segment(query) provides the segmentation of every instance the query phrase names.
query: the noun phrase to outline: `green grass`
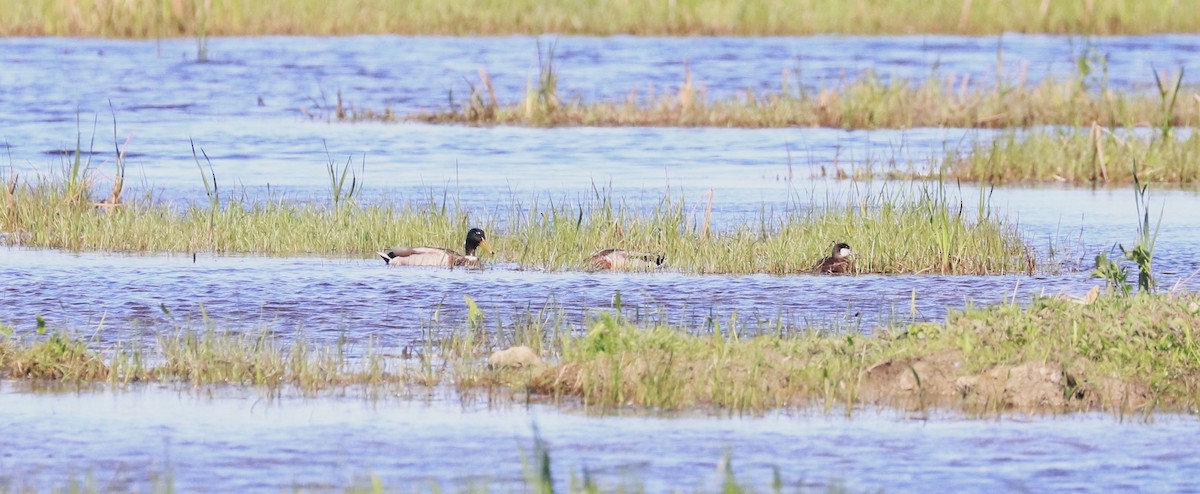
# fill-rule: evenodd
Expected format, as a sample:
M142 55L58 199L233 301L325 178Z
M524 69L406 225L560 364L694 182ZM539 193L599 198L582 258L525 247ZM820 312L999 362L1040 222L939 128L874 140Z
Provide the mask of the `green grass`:
M910 407L944 406L976 413L994 413L1017 409L1056 413L1099 409L1119 413L1165 410L1196 413L1200 388L1200 341L1194 328L1200 327L1200 296L1187 294L1175 296L1102 297L1090 304L1051 298L1036 299L1028 308L1006 305L955 311L945 323L921 323L883 331L877 335L806 332L752 336L740 334L736 323L709 332L680 330L663 326L641 328L616 318L601 319L591 324L586 336L565 340L560 361L535 379L533 389L556 396L578 396L591 405L604 408L633 406L660 409L689 409L699 407L745 410L820 405L829 410L844 404L846 412L864 404Z
M952 152L928 175L993 183L1032 182L1056 182L1076 184L1133 183L1133 163L1139 163L1138 175L1143 182L1190 184L1200 182L1200 135L1192 133L1186 137L1134 134L1131 129L1116 132L1094 126L1089 132L1072 130L1007 134L989 143L976 143L964 152Z
M208 200L181 207L133 199L118 206L95 207L93 201L66 194L63 181L46 177L19 183L0 213L0 232L10 233L3 238L29 246L81 250L189 253L204 252L375 257L376 250L397 245L428 245L461 248L463 234L471 225L487 229L495 253L486 262L512 262L526 268L583 269L590 253L608 246L664 253L670 269L697 273L792 273L806 271L828 254L834 242L847 241L861 254L856 265L859 273L939 273L972 274L1023 273L1054 268L1051 260L1039 260L1010 223L991 214L982 200L979 213L968 212L940 186L916 183L839 199L829 198L813 208L784 213L762 212L754 220L726 230L715 230L710 203L692 204L666 196L651 211L636 211L603 192L581 202L511 202L474 217L442 199L402 206L361 204L351 198L318 204L273 200L260 203L217 202L217 190L209 190ZM503 228L496 227L501 207L508 208Z
M107 343L57 332L47 336L7 329L0 341L0 368L7 378L55 379L67 382L174 382L194 385L225 384L296 390L307 394L358 386L372 393L401 390L416 386L444 386L464 394L509 389L517 400L530 394L559 403L582 402L604 410L629 407L659 410L718 409L739 412L784 408L850 413L864 407L949 408L980 415L1018 411L1061 413L1098 410L1120 414L1159 411L1195 413L1200 405L1200 297L1193 293L1143 294L1132 296L1108 295L1089 300L1038 297L1026 307L1007 304L953 311L945 322L902 324L876 329L874 335L791 327L776 321L749 321L732 316L700 327L676 327L646 322L636 323L619 314L594 316L582 328L546 314L487 324L467 323L455 329L429 330L420 348L382 348L376 345L310 344L303 335L172 329L149 344ZM527 343L551 362L533 369L491 369L485 363L491 350ZM33 368L54 370L29 373L29 362L40 362Z
M1100 35L1169 32L1195 32L1200 29L1200 5L1194 0L1179 0L1165 3L1130 0L1096 0L1087 2L950 0L919 1L915 0L704 0L601 2L582 0L532 1L473 1L301 0L284 4L246 0L185 0L179 1L23 0L0 11L0 35L32 35L142 37L257 35L445 34L452 35L502 35L522 33L673 35L761 35L954 33L975 35L1013 32L1087 33Z
M261 332L243 333L218 331L214 329L195 331L173 329L148 345L140 342L101 343L93 337L81 337L65 332L56 332L46 336L27 334L6 337L0 348L0 374L6 377L77 382L95 381L122 384L151 381L158 382L180 382L192 385L226 384L280 389L284 387L308 394L328 389L361 385L378 390L406 382L403 372L383 367L380 355L370 352L352 361L343 355L352 348L345 346L315 347L302 337L290 341Z
M453 102L453 107L405 115L386 110L343 108L325 118L348 121L410 121L480 125L563 126L652 126L760 128L773 127L823 127L859 129L932 127L1005 128L1041 125L1091 126L1094 122L1104 126L1153 125L1195 126L1200 123L1200 95L1194 87L1180 87L1173 104L1164 105L1163 95L1144 91L1115 91L1088 74L1033 83L1022 80L1001 82L935 74L926 80L886 80L874 74L814 90L790 87L786 77L778 90L759 93L747 89L734 96L714 100L708 96L703 84L687 74L677 88L644 88L631 90L622 101L570 100L553 105L544 105L546 88L534 87L511 103L500 103L488 78L471 87L467 100Z

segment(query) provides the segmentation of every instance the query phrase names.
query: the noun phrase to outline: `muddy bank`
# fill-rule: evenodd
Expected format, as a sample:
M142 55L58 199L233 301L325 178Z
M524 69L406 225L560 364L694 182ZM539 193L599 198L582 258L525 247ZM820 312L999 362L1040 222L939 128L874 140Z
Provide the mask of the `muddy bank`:
M1028 362L1015 365L997 365L980 372L970 372L965 369L963 354L958 351L948 351L920 357L883 361L863 369L857 384L838 383L836 387L849 393L835 398L834 405L855 405L916 410L931 408L955 409L974 414L1013 412L1037 414L1057 414L1075 412L1098 411L1117 413L1142 413L1151 411L1150 392L1145 382L1138 379L1125 379L1068 372L1062 364ZM532 379L532 389L547 395L569 395L593 398L588 390L589 377L583 375L586 370L580 365L568 363L542 369ZM791 407L818 408L828 405L822 393L798 393L794 398L778 405ZM789 386L787 378L774 382L759 383L766 388L780 388ZM634 405L636 400L626 400L625 405ZM629 369L635 373L646 369Z
M1070 372L1059 362L1026 362L1015 365L996 365L979 372L968 372L964 365L965 357L961 351L954 350L913 358L883 361L868 368L863 372L859 402L918 409L931 404L960 407L968 411L1015 411L1041 413L1056 413L1076 411L1139 411L1147 409L1149 392L1145 383L1137 379L1124 380L1105 376L1089 376L1082 372Z

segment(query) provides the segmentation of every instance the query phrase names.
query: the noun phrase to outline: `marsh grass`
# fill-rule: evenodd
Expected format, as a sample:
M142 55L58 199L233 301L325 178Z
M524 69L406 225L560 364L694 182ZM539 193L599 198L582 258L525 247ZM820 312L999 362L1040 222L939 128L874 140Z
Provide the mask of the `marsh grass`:
M664 326L640 327L610 316L593 321L584 336L564 340L561 361L538 376L533 385L538 391L557 396L578 396L591 405L604 408L629 406L671 410L701 407L748 410L821 404L827 411L844 405L846 413L865 402L906 407L947 406L985 414L1025 408L1054 412L1101 409L1118 413L1146 413L1156 409L1195 412L1200 384L1200 342L1193 328L1200 327L1200 297L1189 294L1128 297L1102 297L1090 304L1056 298L1037 298L1026 308L1007 304L952 312L945 323L920 323L881 331L877 336L812 331L746 336L734 324L719 331L684 331ZM1031 367L1047 374L1043 379L1007 385L1003 382ZM1035 399L1022 399L1006 386L1050 387ZM886 367L900 368L899 375L879 376ZM980 384L988 379L1000 380L998 390Z
M1136 129L1111 130L1095 126L1086 131L1064 130L1037 132L1017 132L1007 133L989 142L978 142L963 150L952 150L927 173L918 171L912 174L897 173L904 176L933 176L997 184L1039 182L1104 185L1109 184L1129 184L1134 182L1133 164L1137 162L1139 180L1143 183L1195 184L1200 181L1200 135L1194 132L1184 136L1140 132ZM876 171L886 171L887 167L879 166Z
M736 315L699 327L678 327L646 320L639 324L619 313L599 312L579 327L557 319L536 318L495 325L468 323L427 332L422 348L386 349L372 343L312 343L302 334L174 329L151 344L106 344L56 331L47 336L24 333L0 338L0 366L10 378L121 382L150 381L252 386L315 393L357 386L374 393L412 386L448 386L467 396L486 391L488 398L529 399L529 393L559 402L581 399L589 406L662 410L709 408L742 412L781 408L852 412L866 405L959 409L986 415L1015 410L1046 412L1102 410L1124 414L1147 414L1152 411L1195 411L1200 393L1200 295L1178 293L1130 296L1101 296L1083 301L1060 297L1037 297L1028 306L1002 305L953 311L944 323L898 324L874 330L874 335L763 323L738 324ZM529 369L488 368L486 360L490 351L536 340L550 365ZM1034 397L1021 397L1028 387Z
M27 379L72 383L101 382L117 385L146 382L175 383L194 386L229 385L261 388L270 392L308 395L359 388L367 396L404 391L412 387L441 387L458 390L465 396L473 395L475 390L494 388L520 375L489 369L486 357L494 350L522 344L552 355L552 344L562 338L560 331L569 331L564 313L546 308L505 322L485 323L480 311L462 325L451 326L430 322L419 345L384 345L372 337L352 343L341 337L332 342L319 343L300 330L288 333L264 327L226 328L211 320L203 309L200 321L176 321L164 306L163 312L172 321L155 330L150 338L110 340L101 336L117 329L105 324L88 333L47 327L39 316L37 330L22 330L0 323L0 378ZM131 332L145 334L139 327Z
M1025 245L1014 227L991 215L969 213L961 202L950 199L941 187L917 185L908 190L881 190L840 201L830 200L823 206L777 214L763 211L755 218L730 231L709 231L710 215L699 211L700 204L691 205L665 197L651 213L635 212L605 196L589 207L572 204L531 204L496 245L520 265L553 270L581 267L581 255L607 247L663 253L672 269L705 273L768 273L783 274L809 271L839 241L849 242L861 255L856 264L859 273L1026 273L1040 268L1034 252ZM1049 261L1042 268L1052 269Z
M351 360L345 352L362 350L344 345L316 346L303 337L284 337L263 332L228 332L215 329L189 330L174 328L148 345L141 342L102 343L93 336L81 336L62 331L45 336L26 334L6 337L0 348L0 359L5 377L73 382L101 381L116 384L126 384L146 381L194 385L231 385L259 387L270 390L290 389L305 394L358 386L377 392L408 381L403 366L388 367L380 354L369 351Z
M978 214L966 211L962 202L949 197L944 187L917 183L858 194L844 199L826 198L824 205L780 213L762 211L756 220L723 230L714 230L710 203L701 215L696 206L667 195L652 209L635 209L599 189L592 198L564 202L534 198L529 204L513 199L502 230L494 217L472 217L445 198L399 207L383 204L359 204L338 184L345 181L345 168L338 179L331 173L333 199L329 205L275 200L259 203L220 198L215 175L196 160L206 187L207 204L183 206L128 200L117 210L101 214L90 202L73 200L63 182L49 176L18 185L0 231L12 232L9 242L22 241L25 245L80 250L195 253L200 252L229 253L346 255L368 257L381 248L398 245L460 246L463 231L475 226L489 231L496 253L488 262L513 262L526 269L585 269L590 253L610 246L665 254L670 270L705 273L791 273L808 271L836 242L846 241L860 253L858 272L983 274L1032 272L1038 269L1054 270L1053 259L1039 260L1012 225L988 212L986 203Z
M1053 2L1045 0L1019 0L1003 2L973 2L969 0L899 1L873 0L754 0L731 2L701 0L605 2L570 0L549 3L526 0L507 2L445 2L421 0L399 3L383 0L304 0L283 4L245 0L210 1L192 0L168 2L137 0L117 2L94 0L25 0L0 11L0 35L152 37L251 35L349 35L353 34L480 35L539 33L610 35L761 35L954 33L975 35L1016 32L1085 33L1102 35L1168 32L1194 32L1200 29L1200 6L1193 0L1166 3L1119 0L1098 0L1083 2Z
M1167 87L1157 72L1153 73L1160 91L1115 90L1103 79L1096 81L1091 68L1064 79L1049 78L1040 82L1028 82L1023 72L1012 77L1000 72L992 79L983 80L962 76L933 74L925 79L884 78L872 73L821 88L790 87L786 71L778 91L744 90L732 96L712 100L703 84L686 70L678 88L634 88L620 101L587 101L576 97L548 106L541 91L530 90L514 103L498 103L489 78L482 80L489 93L485 99L481 89L471 84L472 104L406 115L357 108L327 116L331 119L351 121L378 120L481 125L566 126L654 126L763 128L768 127L823 127L856 129L933 127L1004 128L1044 125L1089 126L1095 123L1105 126L1151 125L1161 127L1200 125L1200 98L1195 87L1183 87L1179 78Z
M747 412L778 408L811 409L848 414L865 406L957 409L982 414L1022 411L1057 413L1100 410L1124 415L1160 411L1195 413L1200 407L1200 338L1200 296L1190 293L1100 297L1081 301L1064 297L1037 297L1026 307L1008 304L952 311L945 322L908 323L876 329L873 334L791 327L734 315L693 328L649 321L635 322L619 312L600 311L580 325L538 318L491 325L472 322L428 332L420 348L383 348L372 343L312 343L302 334L173 329L149 345L102 343L93 338L52 332L48 336L17 332L0 338L0 368L8 378L54 379L69 382L162 382L192 385L229 384L312 394L358 387L370 395L432 385L454 389L464 397L486 394L488 400L546 400L569 403L576 400L601 409L632 407L653 410L708 409ZM529 369L490 369L485 362L490 351L535 339L549 364Z

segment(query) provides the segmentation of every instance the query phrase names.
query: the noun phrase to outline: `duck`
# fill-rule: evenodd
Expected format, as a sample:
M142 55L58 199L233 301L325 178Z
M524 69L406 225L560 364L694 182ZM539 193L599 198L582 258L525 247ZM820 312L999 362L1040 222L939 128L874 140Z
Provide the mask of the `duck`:
M839 274L852 272L854 268L854 262L852 258L855 254L849 245L843 241L835 244L832 251L832 255L821 260L813 269L814 272L821 274Z
M451 249L435 247L395 247L387 251L381 251L377 253L389 266L441 266L445 267L464 266L479 266L479 260L476 256L477 250L481 248L489 252L491 251L486 234L481 228L471 228L467 233L464 248L464 255Z
M616 248L607 248L595 252L590 255L588 263L589 270L649 270L661 266L665 260L665 256L660 254L632 251Z

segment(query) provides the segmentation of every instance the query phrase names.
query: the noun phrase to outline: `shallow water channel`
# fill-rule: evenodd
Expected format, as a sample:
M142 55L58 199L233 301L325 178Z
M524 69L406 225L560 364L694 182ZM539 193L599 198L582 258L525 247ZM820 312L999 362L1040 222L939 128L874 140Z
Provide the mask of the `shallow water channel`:
M651 207L667 194L700 205L713 193L715 229L732 227L761 213L809 208L865 191L915 187L909 183L839 181L824 177L871 162L918 168L995 131L960 129L849 131L818 129L481 128L408 124L330 123L325 118L338 93L355 106L404 112L445 107L449 90L462 96L480 68L488 70L502 100L516 100L538 68L534 38L211 38L208 61L197 61L195 40L0 39L0 171L31 177L60 173L80 137L103 191L113 172L114 142L128 143L127 197L149 195L173 203L205 200L189 140L208 154L225 197L327 201L326 161L365 160L363 200L422 203L448 196L472 214L502 218L512 201L587 199L597 186L634 208ZM611 484L632 477L654 490L718 486L717 463L728 452L738 479L766 487L777 467L786 486L844 485L854 490L921 491L950 484L962 491L1063 490L1194 491L1191 446L1200 442L1194 418L1162 416L1149 423L1118 423L1111 417L975 420L947 417L919 421L895 412L860 412L852 419L772 413L762 417L599 417L548 406L494 408L448 400L333 398L263 400L252 390L181 391L150 387L112 392L37 393L0 381L0 485L51 487L82 475L124 491L169 471L180 490L334 489L373 474L395 489L432 480L454 488L475 480L514 488L522 478L520 456L531 451L534 421L550 446L559 483L587 468ZM396 345L416 344L425 328L462 323L468 295L497 323L553 308L575 324L590 311L611 310L618 292L624 312L700 328L713 317L865 331L891 321L936 320L969 303L1026 302L1039 293L1080 295L1101 282L1087 274L1094 255L1135 238L1133 190L1043 186L997 188L991 194L990 211L1010 219L1045 260L1062 263L1063 273L998 276L712 276L663 272L636 274L525 271L503 264L483 270L388 269L377 259L89 253L0 246L0 320L29 333L38 317L107 342L151 339L165 328L197 326L202 316L229 329L269 329L322 342L374 340ZM872 71L886 77L963 76L995 82L1000 52L1004 78L1022 71L1032 80L1072 73L1082 52L1107 54L1109 79L1119 89L1146 90L1154 67L1176 69L1200 53L1200 35L1082 38L1006 35L997 37L631 38L557 38L562 94L592 99L621 97L636 88L677 89L686 64L711 97L780 88L785 71L793 84L816 88ZM1156 261L1161 285L1199 289L1200 197L1195 189L1151 189L1152 205L1163 217ZM947 193L972 209L982 193L975 186L946 184Z
M488 485L495 491L520 491L525 477L521 459L534 459L534 426L550 452L552 474L560 491L586 471L603 486L642 485L648 493L675 490L720 492L723 458L728 457L735 480L760 492L770 489L777 471L785 492L828 491L840 486L852 491L923 492L948 488L958 492L1035 491L1195 491L1193 473L1200 465L1194 451L1200 432L1194 417L1156 416L1149 422L1088 415L1046 419L1006 418L982 420L861 410L851 418L814 413L770 414L756 417L674 416L590 416L582 411L546 406L489 406L452 401L343 398L269 400L240 390L182 391L152 387L113 392L34 393L0 381L1 427L0 484L48 487L86 480L112 491L143 490L169 475L178 491L241 492L318 491L366 482L375 475L385 487L405 492L428 490L434 483L452 491L468 485Z

